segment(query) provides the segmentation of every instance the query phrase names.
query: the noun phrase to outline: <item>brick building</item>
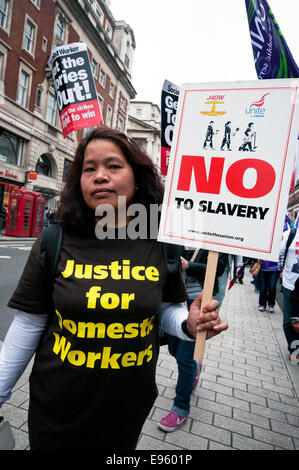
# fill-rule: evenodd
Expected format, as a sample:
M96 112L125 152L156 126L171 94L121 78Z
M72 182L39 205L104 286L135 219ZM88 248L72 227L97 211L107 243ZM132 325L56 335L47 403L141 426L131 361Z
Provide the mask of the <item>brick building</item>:
M108 125L126 131L129 102L136 94L131 82L131 71L135 45L134 32L124 21L116 21L105 0L0 0L0 210L7 207L9 192L12 187L20 187L43 193L46 197L48 207L56 207L59 196L74 153L74 143L73 134L63 139L57 109L51 72L46 65L52 49L59 45L75 42L83 42L87 45L97 91L104 122ZM31 180L27 177L30 171L38 172L36 180ZM79 131L78 138L82 137L83 131Z

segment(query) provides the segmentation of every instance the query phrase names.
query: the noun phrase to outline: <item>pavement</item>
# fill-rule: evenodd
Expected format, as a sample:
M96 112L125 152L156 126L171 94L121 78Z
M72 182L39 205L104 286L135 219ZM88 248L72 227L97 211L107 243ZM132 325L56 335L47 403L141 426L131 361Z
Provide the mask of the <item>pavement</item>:
M169 412L172 407L177 377L177 363L167 350L167 346L163 346L160 352L156 377L159 391L159 395L145 423L136 450L164 451L201 450L299 450L299 364L292 363L289 359L285 339L282 328L282 313L277 304L274 313L257 311L258 295L254 292L249 271L246 268L243 285L235 284L226 294L220 313L222 320L229 323L229 330L206 342L203 366L198 385L191 398L191 410L187 421L176 431L167 433L157 428L157 422ZM2 407L1 412L11 424L16 443L15 450L29 449L27 429L27 414L29 394L28 380L31 368L30 364L16 385L11 399Z

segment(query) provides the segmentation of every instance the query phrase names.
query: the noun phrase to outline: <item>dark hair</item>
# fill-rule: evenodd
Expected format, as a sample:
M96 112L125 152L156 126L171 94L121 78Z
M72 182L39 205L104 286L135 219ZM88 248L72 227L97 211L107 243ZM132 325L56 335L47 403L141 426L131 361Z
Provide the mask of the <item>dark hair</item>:
M151 204L161 204L163 197L163 185L157 169L151 159L135 141L119 131L103 126L95 128L91 131L82 139L77 148L73 162L69 171L64 189L61 196L58 213L58 219L65 230L81 234L94 234L95 220L95 213L86 204L83 197L80 182L82 171L85 152L87 146L91 141L99 139L106 139L111 141L121 149L125 156L133 171L136 185L138 189L135 194L134 202L142 204L148 209Z

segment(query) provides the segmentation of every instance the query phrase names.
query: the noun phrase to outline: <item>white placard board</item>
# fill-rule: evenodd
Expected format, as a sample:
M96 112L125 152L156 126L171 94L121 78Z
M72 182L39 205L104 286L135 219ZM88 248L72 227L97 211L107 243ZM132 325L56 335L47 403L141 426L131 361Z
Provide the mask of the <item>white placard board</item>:
M158 239L165 242L274 261L278 258L287 205L299 127L299 80L285 79L236 82L187 84L181 86L175 127L166 184Z

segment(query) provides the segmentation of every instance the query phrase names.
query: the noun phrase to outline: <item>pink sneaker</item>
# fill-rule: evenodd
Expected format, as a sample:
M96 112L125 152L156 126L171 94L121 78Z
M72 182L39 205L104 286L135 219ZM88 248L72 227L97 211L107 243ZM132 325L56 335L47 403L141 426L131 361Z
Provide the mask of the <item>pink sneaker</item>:
M202 369L202 364L203 363L199 362L199 366L197 372L195 376L192 390L196 390L195 389L197 386L199 379L200 374Z
M171 432L175 430L182 424L186 421L187 417L184 417L180 416L173 412L170 412L169 414L159 421L161 422L158 423L158 427L163 430L167 432Z

